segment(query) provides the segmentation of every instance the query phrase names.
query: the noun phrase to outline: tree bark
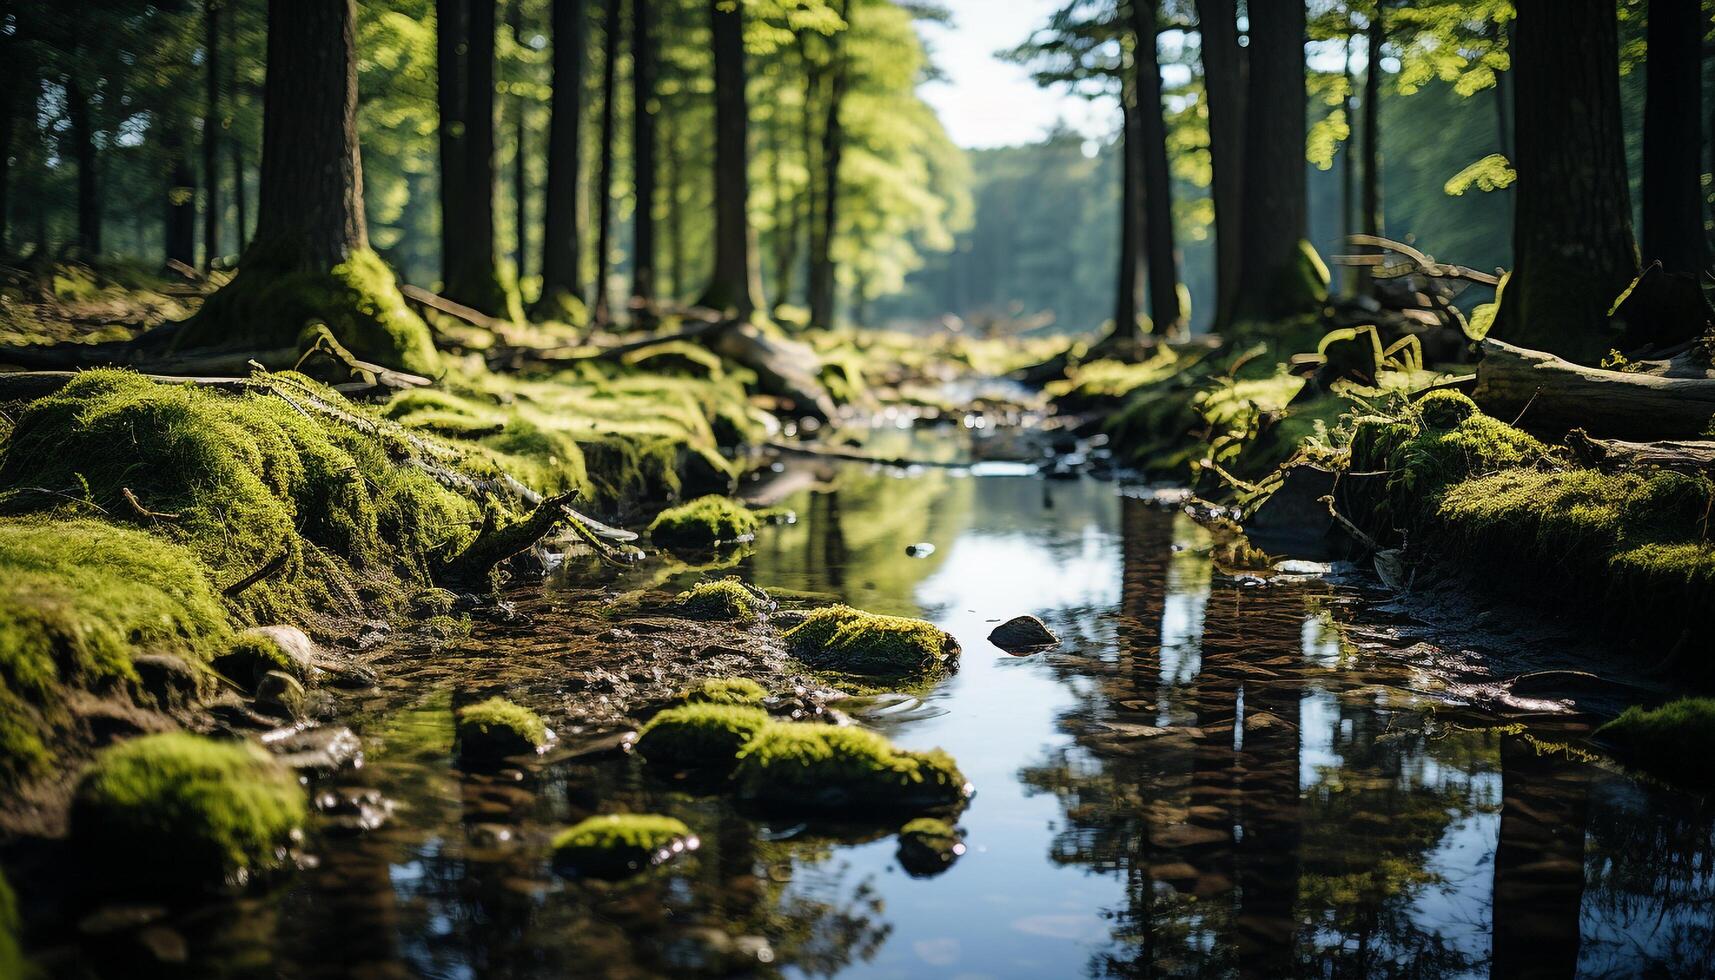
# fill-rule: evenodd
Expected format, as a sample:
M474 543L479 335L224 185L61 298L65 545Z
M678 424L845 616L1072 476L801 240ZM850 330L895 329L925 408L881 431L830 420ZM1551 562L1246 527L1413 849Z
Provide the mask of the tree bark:
M1119 102L1121 110L1120 166L1119 263L1116 273L1116 290L1110 342L1123 344L1136 341L1141 332L1138 316L1139 228L1139 134L1135 86L1129 79L1122 82Z
M1342 111L1349 127L1349 136L1340 150L1341 166L1341 215L1340 224L1342 238L1348 238L1357 231L1354 222L1357 198L1356 189L1356 168L1358 128L1354 116L1353 88L1355 81L1352 66L1353 41L1355 34L1348 21L1348 31L1344 39L1343 71L1346 90L1342 100ZM1347 268L1341 275L1342 290L1348 294L1355 294L1364 274L1361 270Z
M460 266L446 284L446 294L488 314L499 315L505 311L506 298L498 277L495 242L494 211L495 174L494 75L496 0L467 0L468 33L462 94L465 98L463 183L459 190L463 222Z
M752 231L748 222L748 197L747 102L742 5L720 0L708 0L715 68L715 200L714 267L711 280L698 304L712 309L732 311L739 320L748 320L761 305Z
M79 81L72 79L66 83L66 110L72 138L77 172L76 195L77 207L76 246L84 256L93 258L102 252L102 218L97 169L97 156L92 119L87 94Z
M1235 0L1196 0L1208 111L1216 248L1216 307L1213 327L1219 332L1232 322L1241 259L1246 75L1245 50L1238 45Z
M514 112L513 200L515 211L514 267L516 280L520 281L527 277L529 244L527 151L526 98L516 94L512 100ZM523 0L512 0L508 7L508 26L514 41L521 48L525 47L523 20Z
M1513 31L1517 195L1514 216L1514 267L1498 313L1493 335L1588 363L1602 357L1619 338L1607 323L1607 310L1638 270L1633 238L1619 100L1616 10L1607 0L1519 0Z
M1256 3L1250 10L1244 149L1243 209L1244 224L1237 295L1234 300L1235 317L1268 321L1306 311L1312 299L1297 276L1303 259L1298 251L1307 231L1308 205L1304 159L1306 126L1305 43L1305 5L1297 2Z
M1363 137L1362 146L1363 168L1361 195L1361 227L1364 234L1378 236L1383 234L1380 193L1380 143L1379 114L1381 85L1380 56L1386 37L1385 15L1380 0L1372 8L1366 35L1366 64L1363 101ZM1356 271L1360 293L1368 292L1371 287L1370 266L1359 266ZM1360 252L1375 253L1380 251L1372 247L1362 246Z
M638 317L648 321L647 309L656 301L656 249L655 206L657 165L655 128L657 72L651 0L632 0L632 38L634 111L633 122L633 159L635 199L632 300Z
M582 115L587 23L582 0L552 0L553 86L548 150L546 198L543 233L543 279L538 309L550 316L562 315L568 299L581 298L581 245L584 228L584 214L581 206L582 162Z
M222 214L219 189L220 134L223 122L220 100L221 78L220 11L223 0L204 0L206 81L207 89L202 138L204 197L204 217L203 226L204 254L203 269L209 271L220 254L220 229Z
M1164 337L1180 337L1188 330L1187 317L1180 300L1180 286L1166 126L1157 40L1159 11L1158 0L1132 0L1133 29L1136 35L1137 117L1141 142L1139 154L1143 186L1145 254L1147 264L1149 305L1154 334Z
M1643 130L1642 181L1642 261L1660 261L1668 272L1698 274L1708 266L1708 259L1700 181L1702 140L1701 72L1702 38L1706 24L1698 0L1652 0L1648 11L1647 44L1647 83Z
M245 181L243 140L239 136L236 125L226 141L229 153L233 182L235 217L233 241L235 255L242 255L248 242L248 198ZM232 116L236 118L240 95L237 72L237 9L225 21L229 51L234 55L227 60L227 91Z
M464 49L468 49L465 0L435 0L437 57L437 104L440 124L437 131L440 157L441 259L443 289L449 288L466 264L465 169L466 150L464 78Z
M1520 348L1495 340L1485 340L1473 398L1488 413L1532 430L1558 432L1580 427L1595 435L1628 439L1693 438L1703 433L1715 411L1715 379L1673 378L1584 367L1547 353Z
M617 91L617 66L620 50L621 0L606 0L604 16L603 63L603 98L600 128L600 158L597 188L597 235L596 278L594 290L594 317L599 323L610 320L610 266L612 254L611 224Z
M197 174L191 162L183 130L177 123L170 123L168 132L163 136L164 148L168 150L170 161L165 190L164 230L165 260L194 267L196 263Z
M672 301L677 304L683 299L687 282L685 236L683 221L684 206L681 191L682 175L680 137L674 114L669 112L663 114L663 137L665 148L665 173L667 188L666 230L669 237L669 290Z
M843 47L843 34L850 31L850 2L841 0L838 12L846 26L830 38L830 88L821 140L821 152L823 189L820 197L821 217L812 227L809 285L810 326L821 328L831 327L834 323L837 282L837 272L833 254L833 244L838 231L840 191L840 171L845 139L841 117L844 99L849 86L849 69Z

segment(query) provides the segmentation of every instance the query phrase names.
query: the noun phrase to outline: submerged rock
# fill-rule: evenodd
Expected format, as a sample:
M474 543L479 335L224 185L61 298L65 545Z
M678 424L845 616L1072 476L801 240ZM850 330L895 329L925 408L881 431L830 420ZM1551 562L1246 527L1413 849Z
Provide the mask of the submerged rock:
M741 750L734 778L740 798L788 809L887 812L908 812L959 805L969 796L970 786L950 756L939 749L922 752L900 750L878 733L854 727L809 723L776 722L767 726Z
M996 627L989 635L989 641L1006 652L1015 654L1030 653L1059 644L1060 640L1041 620L1033 616L1023 615L1014 618Z
M460 759L467 763L493 763L510 756L540 753L549 745L552 735L538 714L503 698L494 697L461 709L458 713L457 733Z
M739 502L719 495L708 495L661 512L649 526L651 541L660 546L689 549L710 548L718 544L741 542L753 537L760 523L755 514Z
M746 584L734 576L718 580L700 583L674 597L673 607L682 614L696 619L731 621L746 624L755 623L762 614L774 609L774 602L760 589Z
M812 610L801 623L783 634L791 654L812 667L873 676L935 676L955 663L960 651L957 641L947 632L924 620L867 613L841 604Z
M925 816L908 822L899 830L897 858L904 869L914 877L928 877L943 873L965 852L962 836L956 828L946 821Z
M283 672L300 681L309 681L313 675L319 652L317 646L302 630L292 626L276 625L250 628L239 633L225 652L215 658L213 662L215 669L234 681L247 686L258 684L266 673L273 671Z
M696 849L700 842L687 825L672 817L644 814L613 814L588 818L557 835L553 841L554 863L561 870L584 876L616 879L647 870Z
M215 740L183 732L145 736L101 751L77 787L71 810L71 836L78 850L102 876L156 888L241 882L251 875L282 867L288 847L303 824L306 808L304 794L292 772L260 748L247 742Z
M762 704L768 697L767 689L757 682L747 678L711 678L703 680L682 693L682 698L689 703L731 704L756 706Z
M731 767L735 762L739 752L755 735L771 723L767 713L757 708L728 704L697 703L667 709L659 713L640 730L635 750L651 763L687 767Z
M303 685L294 677L281 671L267 671L256 684L256 704L259 710L283 719L299 719L307 716L308 696Z

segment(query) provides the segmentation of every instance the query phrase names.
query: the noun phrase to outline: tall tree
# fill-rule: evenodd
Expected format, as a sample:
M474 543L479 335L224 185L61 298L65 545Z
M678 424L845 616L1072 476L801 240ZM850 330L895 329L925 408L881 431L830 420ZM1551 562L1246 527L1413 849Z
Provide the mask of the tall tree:
M1296 1L1251 4L1249 26L1242 204L1244 216L1238 287L1234 302L1234 317L1267 320L1302 312L1319 298L1302 248L1308 220L1307 182L1304 162L1307 113L1306 109L1305 54L1306 15L1304 4Z
M843 36L850 31L851 6L848 0L839 0L837 13L843 23L841 29L830 37L829 88L821 137L820 172L822 187L819 199L821 214L813 218L811 226L809 285L810 326L823 328L832 327L834 319L837 278L832 245L838 230L841 198L840 175L845 139L842 123L843 104L850 85L850 69Z
M1147 264L1150 313L1155 334L1176 337L1187 329L1187 312L1183 309L1176 242L1162 82L1157 42L1160 15L1159 0L1131 0L1131 20L1136 42L1134 61L1136 76L1138 136L1144 211L1145 258Z
M1644 261L1661 261L1667 271L1697 275L1709 266L1700 180L1702 140L1701 73L1702 41L1707 23L1698 0L1650 0L1647 30L1647 84L1643 127L1641 236Z
M746 68L745 64L743 5L732 0L708 0L714 60L715 92L715 200L714 259L712 275L698 305L731 312L741 320L747 320L762 306L752 231L748 219L749 182L748 177Z
M455 278L467 263L465 233L469 222L464 216L466 143L464 81L464 53L468 46L465 0L435 0L436 27L438 135L440 171L439 193L441 217L440 236L443 289L451 290Z
M1245 127L1246 51L1238 43L1235 0L1195 0L1208 116L1216 247L1216 307L1214 323L1217 330L1231 323L1239 275L1242 234L1244 143Z
M535 314L558 318L575 318L581 306L582 240L584 225L582 202L582 116L587 22L583 0L552 0L552 88L544 212L542 286Z
M203 237L204 241L204 270L210 269L220 254L220 229L222 213L219 189L220 181L220 147L223 116L221 109L221 46L220 13L223 0L204 0L206 99L203 121L202 144L204 199Z
M79 251L90 258L98 255L103 251L102 232L103 218L97 170L97 156L93 116L87 91L82 81L74 77L66 79L65 94L69 134L73 142L73 157L76 167L76 244Z
M1380 145L1381 57L1386 38L1385 12L1381 0L1376 0L1371 9L1366 32L1366 61L1363 101L1362 146L1361 227L1363 234L1377 236L1383 233L1381 209ZM1358 269L1359 292L1367 292L1370 284L1369 266Z
M168 156L165 193L164 230L165 260L195 266L197 174L192 164L182 123L168 122L162 141Z
M515 94L512 100L514 131L514 152L512 172L515 239L513 259L516 279L521 280L528 275L529 227L528 217L527 126L527 98L521 94ZM527 46L523 20L524 0L511 0L508 6L508 26L514 42L521 49Z
M649 310L656 300L656 260L655 207L657 166L655 120L657 59L653 34L652 0L632 0L633 156L635 209L632 265L633 269L632 304L637 316L649 320Z
M1594 361L1606 353L1617 338L1607 327L1607 310L1637 271L1620 112L1616 7L1610 0L1518 0L1513 36L1517 200L1514 215L1514 267L1493 328L1497 336L1579 360Z
M615 157L615 137L617 94L617 68L620 54L621 0L606 0L604 20L602 87L603 95L600 128L600 159L597 180L597 227L596 276L594 290L594 316L599 323L610 319L610 265L612 261L612 215Z
M507 298L499 277L495 244L494 202L495 190L494 60L497 0L465 0L467 25L462 92L464 98L462 183L459 189L462 242L459 265L450 272L445 287L449 297L493 316L506 312Z
M1119 92L1121 127L1118 145L1120 159L1120 187L1118 267L1116 271L1112 329L1104 344L1122 345L1135 343L1141 332L1138 317L1141 209L1138 199L1141 184L1139 158L1140 137L1136 85L1132 79L1122 79Z

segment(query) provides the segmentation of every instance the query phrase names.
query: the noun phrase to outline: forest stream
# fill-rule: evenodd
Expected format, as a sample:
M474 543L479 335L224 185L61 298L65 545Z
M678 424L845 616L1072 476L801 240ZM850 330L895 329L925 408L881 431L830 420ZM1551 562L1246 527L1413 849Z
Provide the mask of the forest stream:
M1035 977L1048 975L1467 976L1697 974L1715 937L1715 822L1706 806L1552 748L1590 727L1566 702L1488 698L1488 652L1427 643L1430 628L1358 569L1290 563L1262 575L1223 574L1216 541L1171 496L1089 477L1049 480L1016 461L908 469L804 461L779 464L750 493L782 496L797 520L767 527L721 571L785 596L835 596L872 611L929 618L964 648L959 671L917 696L890 694L833 701L830 707L910 748L945 747L974 786L951 864L911 859L889 823L837 824L764 815L645 768L625 747L624 725L564 724L555 748L529 766L466 773L454 757L454 705L500 692L557 723L572 703L597 704L621 639L648 624L622 597L685 588L712 573L659 555L623 572L575 556L546 581L512 591L508 616L489 618L436 654L383 643L368 653L381 686L337 693L330 713L362 738L359 758L311 781L318 808L310 866L273 887L184 912L133 904L65 910L63 935L43 937L38 956L61 976L188 962L198 976L518 977L699 975ZM695 830L697 849L643 876L608 882L556 874L546 844L555 830L595 812L672 812ZM1062 639L1054 648L1014 657L987 641L996 622L1036 614ZM973 430L952 424L915 437L919 449L964 454Z

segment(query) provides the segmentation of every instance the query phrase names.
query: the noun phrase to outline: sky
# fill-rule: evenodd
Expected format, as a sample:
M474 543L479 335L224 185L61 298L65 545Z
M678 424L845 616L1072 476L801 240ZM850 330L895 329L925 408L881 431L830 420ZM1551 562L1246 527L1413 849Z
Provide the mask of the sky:
M1018 45L1064 0L943 0L954 18L951 28L925 23L920 28L935 61L949 80L923 85L922 95L937 111L951 138L962 147L977 148L1035 142L1060 119L1087 136L1101 138L1115 130L1117 108L1111 99L1091 101L1058 88L1037 88L1025 68L996 59L993 53Z

